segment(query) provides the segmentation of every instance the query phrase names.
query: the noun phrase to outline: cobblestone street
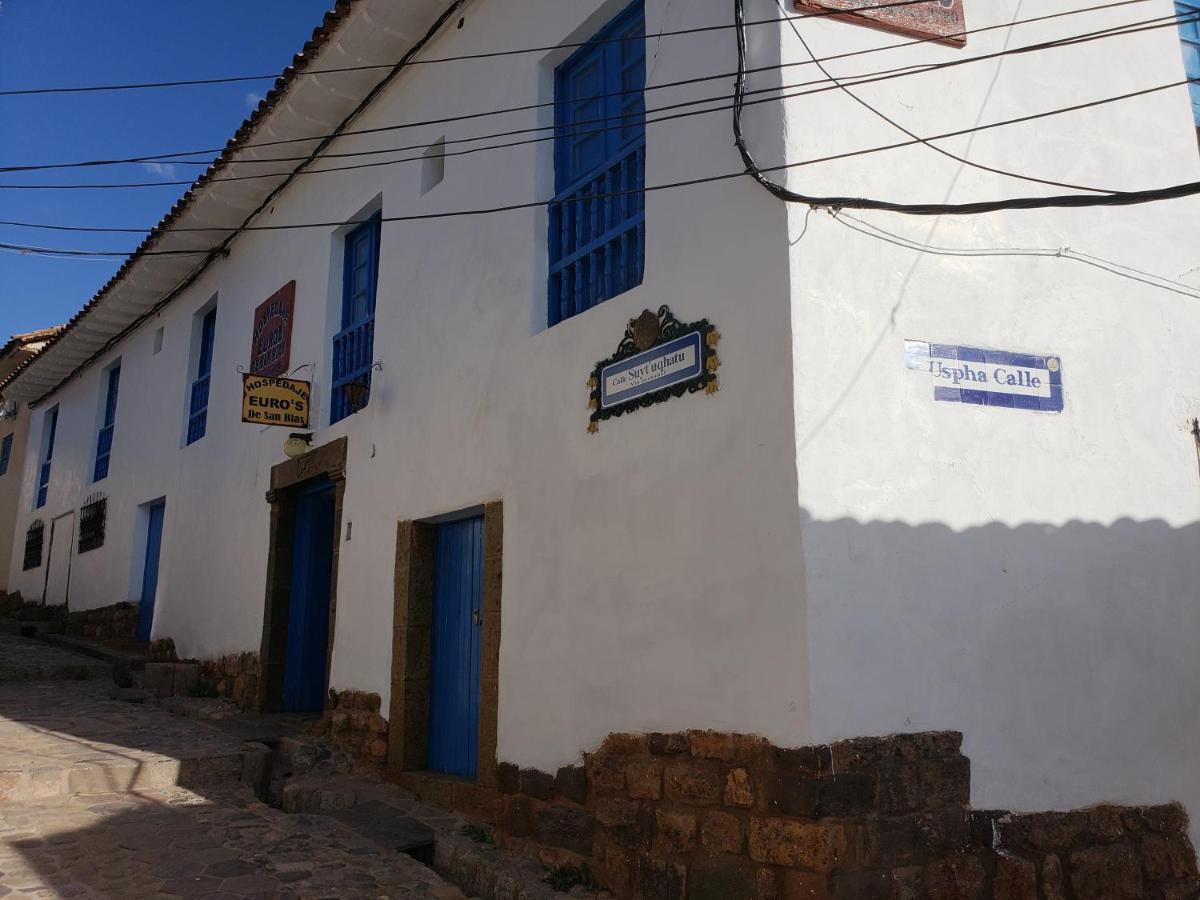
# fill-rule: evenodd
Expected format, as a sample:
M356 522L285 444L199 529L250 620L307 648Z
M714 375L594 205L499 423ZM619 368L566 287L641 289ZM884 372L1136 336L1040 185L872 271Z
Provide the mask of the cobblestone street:
M20 638L0 636L0 671L24 679L37 671L78 680L6 681L0 684L0 898L207 896L212 897L462 897L461 893L414 859L375 844L333 819L322 815L290 815L260 802L242 781L242 741L207 723L173 715L157 707L110 699L111 684L95 661Z

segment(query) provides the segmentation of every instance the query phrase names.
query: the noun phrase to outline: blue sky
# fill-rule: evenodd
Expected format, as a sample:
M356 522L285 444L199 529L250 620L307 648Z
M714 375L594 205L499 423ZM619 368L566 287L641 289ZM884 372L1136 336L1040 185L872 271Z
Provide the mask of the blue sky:
M279 73L306 41L334 0L206 0L200 4L173 0L0 0L0 89L199 78L229 75ZM223 146L270 85L269 80L250 83L128 92L0 98L0 165L20 165L139 155ZM110 278L122 262L45 258L0 251L0 337L66 321ZM0 219L74 224L143 226L155 224L185 189L165 187L95 191L0 191ZM191 165L159 168L132 165L0 176L0 183L54 183L193 179L202 169ZM0 227L0 243L127 251L137 245L139 237L58 233Z

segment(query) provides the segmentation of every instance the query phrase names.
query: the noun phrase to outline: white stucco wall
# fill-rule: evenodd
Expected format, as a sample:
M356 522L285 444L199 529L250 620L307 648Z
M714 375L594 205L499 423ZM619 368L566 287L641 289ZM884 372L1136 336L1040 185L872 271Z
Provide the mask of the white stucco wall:
M822 212L791 215L798 477L809 614L813 735L818 741L868 733L934 728L960 729L973 764L973 801L977 806L1028 809L1182 800L1200 820L1200 777L1194 764L1200 735L1200 602L1200 480L1189 420L1200 413L1199 301L1066 259L1005 255L963 258L912 251L854 232ZM1111 96L1184 78L1176 33L1168 30L970 65L856 90L909 130L928 135ZM1147 188L1197 180L1200 162L1186 90L1178 89L943 143L946 148L980 163L1048 179L1115 189ZM1123 209L1013 212L978 217L925 219L875 212L849 214L922 244L977 249L1068 247L1196 285L1195 199ZM934 402L930 377L904 368L904 339L1056 355L1061 359L1066 409L1057 414ZM919 202L959 201L1066 192L974 170L919 147L790 172L794 190ZM788 103L789 162L905 140L905 136L842 94L826 93ZM1173 13L1164 1L972 36L967 47L878 53L829 64L840 75L979 54ZM818 57L893 43L902 39L846 24L798 20L804 36ZM967 4L968 28L1074 8L1067 0L1030 3ZM808 58L787 30L789 59Z
M783 742L806 737L807 680L792 425L786 210L745 180L648 194L644 285L558 326L545 328L545 211L384 225L371 405L342 424L317 429L314 445L349 435L344 518L353 535L341 545L332 687L377 691L389 699L395 524L504 499L505 527L499 757L551 769L575 759L613 730L707 726L768 731ZM96 606L137 594L140 535L132 535L136 506L165 495L167 518L154 635L174 637L181 654L202 657L260 647L268 540L267 483L287 432L239 424L240 365L247 365L253 308L287 281L298 281L291 365L313 363L322 423L328 421L329 345L340 297L341 246L332 230L247 234L157 319L123 342L121 392L111 473L101 486L111 498L106 546L75 559L71 605ZM554 187L550 141L500 151L447 158L445 181L422 196L420 163L306 177L276 200L262 223L349 220L381 195L384 216L485 207L551 196ZM614 353L629 318L666 303L684 321L709 318L723 333L721 392L686 396L587 431L588 378L596 361ZM353 126L359 129L551 100L554 54L416 68L396 82ZM584 40L625 4L539 0L514 18L504 3L478 2L427 51L438 56ZM734 42L729 31L655 40L653 34L728 20L727 4L714 0L683 6L652 0L646 6L650 84L734 70ZM725 111L648 127L648 185L741 170ZM62 413L46 520L76 505L88 490L100 392L99 367L56 394ZM181 449L193 313L217 295L218 307L208 435ZM339 140L338 152L409 145L551 123L547 110ZM724 94L725 79L648 94L650 107ZM780 110L762 106L751 116L750 133L781 153ZM753 41L760 58L779 52L774 29L758 29ZM39 570L13 578L26 594L40 593ZM154 328L165 327L164 351L150 356Z
M340 298L340 246L335 229L246 234L173 303L50 401L62 409L46 522L88 495L105 365L123 360L105 545L73 560L71 606L102 606L140 591L139 506L166 496L167 516L154 635L174 637L181 654L204 657L260 647L268 545L267 485L287 432L239 424L239 365L246 366L253 308L290 279L298 282L291 364L314 378L320 418L314 444L350 437L337 601L332 687L389 693L395 525L504 499L505 530L498 753L502 759L553 770L612 731L712 727L760 732L783 744L935 727L964 730L976 805L1037 808L1180 799L1200 811L1200 779L1189 765L1199 735L1197 462L1185 420L1200 413L1197 302L1065 259L1004 256L964 259L921 254L854 233L825 214L785 207L747 179L647 194L647 265L644 285L564 324L545 329L545 211L384 225L372 401L365 411L327 428L330 342ZM944 131L1183 78L1176 36L1168 30L884 83L862 93L918 133ZM946 144L973 159L1042 177L1121 188L1195 180L1200 161L1183 89ZM864 212L861 218L925 243L968 248L1071 247L1193 283L1195 201L1119 210L1046 211L927 221ZM422 195L420 163L305 177L275 200L261 223L349 220L379 200L385 216L494 206L551 195L550 142L446 159L446 181ZM720 393L686 397L585 431L590 367L614 350L630 316L668 303L681 319L709 318L722 332ZM1062 358L1067 408L1059 415L933 403L931 383L903 367L905 338L1057 355ZM361 129L549 100L555 54L413 68L354 123ZM971 170L919 148L792 171L794 188L915 200L966 199L1042 189ZM765 166L902 140L902 135L833 92L748 109L747 134ZM479 0L427 52L440 56L585 39L622 6L618 2L532 0L519 18L498 2ZM730 21L727 1L646 2L650 85L734 70L733 34L723 31L657 40L657 32ZM726 111L648 126L648 185L740 171ZM218 311L208 435L182 448L194 315L216 295ZM339 140L336 151L408 146L549 123L535 112ZM1006 31L976 35L964 51L927 46L840 62L835 71L854 74L1000 49ZM1017 45L1171 12L1167 0L1044 24L1013 32ZM799 24L820 55L896 43L895 36L811 18ZM804 58L787 29L751 28L751 65ZM724 80L649 93L651 108L729 91ZM1011 20L1018 2L968 3L970 27ZM30 521L37 452L27 455L18 536ZM40 597L43 570L21 573L19 539L10 586ZM751 20L779 14L767 0L748 0ZM804 67L782 70L785 85L818 77ZM1068 8L1067 0L1048 0L1024 16ZM164 328L164 349L150 354L156 328ZM780 82L771 73L754 76L753 88ZM34 414L32 448L48 402Z

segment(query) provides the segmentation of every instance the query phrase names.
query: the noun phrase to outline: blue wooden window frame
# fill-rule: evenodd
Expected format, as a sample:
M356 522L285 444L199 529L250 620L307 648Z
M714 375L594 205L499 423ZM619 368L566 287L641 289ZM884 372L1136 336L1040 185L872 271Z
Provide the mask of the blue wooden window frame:
M1200 129L1200 21L1180 22L1179 26L1184 58L1186 76L1190 82L1189 87L1195 125ZM1178 17L1200 14L1200 3L1177 1L1174 6Z
M645 241L645 20L643 0L635 1L555 70L555 197L549 208L549 273L548 324L552 326L641 284L644 273Z
M365 407L369 399L373 359L373 340L379 268L382 213L377 211L365 222L346 234L344 241L341 329L333 336L333 352L331 404L331 425L358 410L352 408L344 387L355 382L366 385L367 394L359 408Z
M107 478L113 438L121 368L119 364L109 369L106 391L103 422L98 434L93 476L93 481L97 482Z
M208 403L213 352L215 341L215 325L217 311L215 307L205 314L201 323L200 346L196 376L192 383L190 393L188 425L186 443L190 445L204 437L206 433Z
M14 435L11 433L4 437L0 445L0 475L6 474L10 459L12 446Z
M59 412L59 408L57 405L47 411L43 427L45 436L45 441L42 458L39 467L38 489L34 508L38 509L45 505L47 499Z

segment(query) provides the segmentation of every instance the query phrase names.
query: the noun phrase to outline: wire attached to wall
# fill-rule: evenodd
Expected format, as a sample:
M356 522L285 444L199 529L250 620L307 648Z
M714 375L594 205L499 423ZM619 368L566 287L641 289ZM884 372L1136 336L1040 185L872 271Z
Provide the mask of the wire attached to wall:
M902 203L872 198L802 194L771 180L765 172L791 167L787 165L765 169L759 166L746 142L742 125L742 114L746 92L747 58L747 43L744 25L744 0L733 0L737 42L738 75L735 84L733 127L734 140L749 175L770 193L784 202L802 204L818 208L876 210L921 216L956 215L973 215L1008 210L1019 210L1133 205L1200 194L1200 182L1191 182L1149 191L1104 193L1096 195L1078 194L1036 197L1017 197L967 203L936 203L926 204ZM916 143L927 144L932 138L917 139Z

